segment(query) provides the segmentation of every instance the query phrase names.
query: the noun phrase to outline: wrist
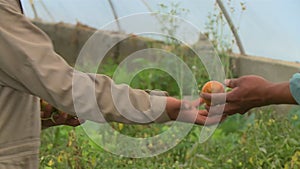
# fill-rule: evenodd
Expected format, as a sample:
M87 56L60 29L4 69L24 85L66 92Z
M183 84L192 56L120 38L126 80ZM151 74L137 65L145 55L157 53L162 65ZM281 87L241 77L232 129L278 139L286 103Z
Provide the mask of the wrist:
M180 110L181 106L181 100L179 100L175 98L171 97L167 97L166 111L168 115L171 120L176 120Z
M291 94L290 89L289 82L284 82L280 83L273 83L267 88L266 99L268 104L295 104L295 100L294 100L292 95Z

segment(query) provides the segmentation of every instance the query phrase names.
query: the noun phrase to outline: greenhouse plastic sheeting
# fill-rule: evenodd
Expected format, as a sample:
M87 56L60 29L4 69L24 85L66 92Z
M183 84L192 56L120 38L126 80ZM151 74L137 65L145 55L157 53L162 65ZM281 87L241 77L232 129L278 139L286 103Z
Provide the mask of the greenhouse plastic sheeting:
M300 0L284 0L232 0L228 3L229 0L223 0L224 4L237 28L243 45L247 54L272 58L281 60L294 61L300 61L300 24L299 20L300 16ZM59 22L74 23L79 22L99 29L115 19L108 0L34 0L34 5L38 19L48 22ZM179 3L181 8L188 9L189 12L181 16L205 32L205 27L208 21L208 15L214 12L215 8L215 2L206 0L168 0L164 1L154 0L110 0L113 4L118 18L139 13L150 12L157 12L161 9L159 4L163 3L167 6L171 4ZM33 19L35 16L30 4L30 0L22 0L24 10L26 15ZM245 3L246 9L242 11L240 2ZM229 26L226 24L225 32L230 33ZM236 46L234 47L234 52L239 53ZM233 13L231 7L236 10Z

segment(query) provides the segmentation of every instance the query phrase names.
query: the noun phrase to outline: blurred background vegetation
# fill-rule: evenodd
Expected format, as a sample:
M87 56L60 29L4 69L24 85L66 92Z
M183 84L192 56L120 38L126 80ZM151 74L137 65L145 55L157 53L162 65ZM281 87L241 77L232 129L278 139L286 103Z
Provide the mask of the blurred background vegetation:
M266 108L264 109L254 109L246 115L235 115L230 117L218 127L212 136L205 143L199 144L199 135L202 127L195 125L186 137L174 148L164 153L154 157L137 159L121 157L107 152L90 140L81 127L72 128L66 126L54 127L44 130L41 135L42 141L40 153L40 168L45 169L59 169L64 168L69 169L106 168L113 169L130 168L165 169L172 168L176 169L237 168L249 169L256 168L300 168L300 121L299 123L300 109L296 108L289 112L276 113L271 109ZM220 58L223 65L227 78L233 78L234 74L231 72L229 55L235 42L232 37L229 37L222 32L226 22L217 8L208 16L207 29L206 35L210 40ZM129 85L134 88L145 89L159 89L168 92L171 96L178 97L182 94L174 78L161 70L151 69L147 69L136 75ZM160 46L164 49L176 55L187 64L197 81L198 89L201 89L203 84L210 79L203 64L188 47L175 39L166 38ZM150 137L158 134L168 129L170 124L133 125L129 125L118 123L109 123L117 132L134 137ZM107 58L104 64L99 68L91 68L96 72L108 75L112 77L120 61ZM187 13L187 9L181 8L179 4L159 4L161 11L176 15L183 15ZM165 27L165 31L171 34L176 33L176 21L172 20L167 20L163 22L169 22L173 27ZM149 64L141 58L136 60L136 64ZM241 4L242 11L246 10L245 4ZM149 48L156 45L152 43L148 43ZM126 67L123 71L126 79ZM184 77L184 75L180 74L178 76ZM119 79L121 83L123 79Z

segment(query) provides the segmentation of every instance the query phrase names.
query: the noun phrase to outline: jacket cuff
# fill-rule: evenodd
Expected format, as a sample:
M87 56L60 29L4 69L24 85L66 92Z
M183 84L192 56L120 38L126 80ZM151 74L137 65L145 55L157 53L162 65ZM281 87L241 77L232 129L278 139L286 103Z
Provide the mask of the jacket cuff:
M151 114L153 121L153 122L158 123L162 123L167 122L171 120L168 115L166 111L166 109L167 97L159 96L155 95L151 95L150 97L151 107Z
M300 73L295 73L297 74L294 74L290 80L290 91L296 102L300 105Z
M151 107L152 111L151 114L152 114L154 118L153 122L158 123L162 123L167 122L171 120L168 115L165 109L166 107L166 102L167 98L165 97L169 96L168 92L164 91L154 90L150 90L148 89L144 91L147 92L150 96Z

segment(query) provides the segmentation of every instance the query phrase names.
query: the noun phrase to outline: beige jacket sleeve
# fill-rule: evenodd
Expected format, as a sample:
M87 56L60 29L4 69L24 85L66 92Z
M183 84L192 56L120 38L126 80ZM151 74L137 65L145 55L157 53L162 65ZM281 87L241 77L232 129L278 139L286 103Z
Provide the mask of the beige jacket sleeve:
M12 7L5 0L0 0L0 70L0 85L8 86L22 92L28 93L40 97L61 110L88 120L92 120L97 122L114 121L128 123L141 123L164 122L169 120L168 116L165 111L166 97L153 95L150 95L143 90L133 89L126 85L116 85L108 76L97 74L98 75L84 73L76 71L63 60L62 57L55 53L51 41L45 33L35 26L19 12Z

